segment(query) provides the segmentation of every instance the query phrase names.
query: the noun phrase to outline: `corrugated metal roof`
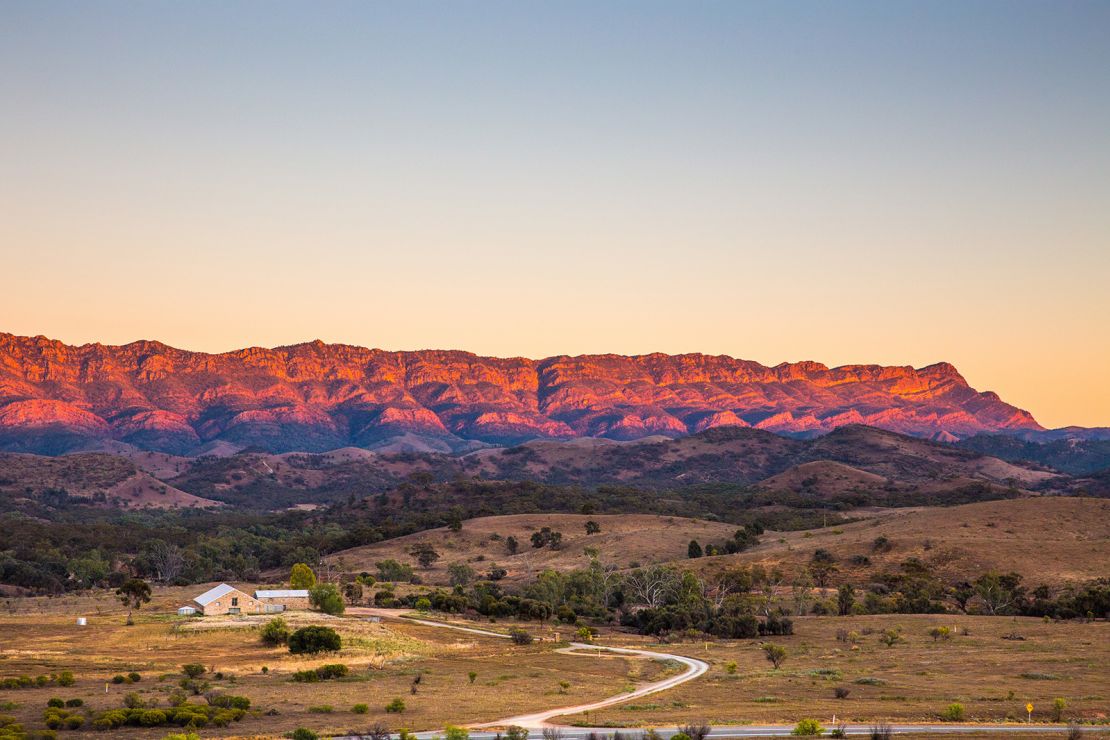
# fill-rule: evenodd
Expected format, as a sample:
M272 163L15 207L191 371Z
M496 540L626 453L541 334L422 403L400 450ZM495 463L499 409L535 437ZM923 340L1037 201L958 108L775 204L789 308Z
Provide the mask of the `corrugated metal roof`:
M256 590L254 594L255 598L308 598L309 594L308 590L290 590Z
M225 583L215 587L195 598L194 601L200 605L204 606L225 595L233 591L239 590Z

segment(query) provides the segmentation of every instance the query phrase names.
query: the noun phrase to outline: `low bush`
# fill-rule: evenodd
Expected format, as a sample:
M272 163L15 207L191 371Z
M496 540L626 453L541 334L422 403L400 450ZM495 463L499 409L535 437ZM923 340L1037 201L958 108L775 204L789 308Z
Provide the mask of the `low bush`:
M369 709L368 705L364 703L360 703L354 705L351 710L354 714L364 714L368 713Z
M803 719L796 724L791 734L795 736L821 736L825 730L816 719Z
M263 643L270 645L283 645L287 643L290 635L290 631L288 625L284 619L280 617L275 617L265 624L261 631L261 639Z
M224 727L235 721L241 720L246 714L246 709L233 707L229 708L216 705L184 704L167 709L137 708L114 709L94 714L91 724L93 728L102 731L111 731L125 726L138 727L155 727L175 725L192 729L204 727L210 725ZM243 697L230 697L241 701L229 701L228 704L250 704Z
M337 651L341 649L342 643L340 636L333 628L313 625L298 629L289 636L288 642L290 654L312 654L320 652Z
M404 700L398 697L393 699L390 703L386 705L385 710L388 713L403 713L406 709Z
M292 677L293 681L298 682L309 683L338 678L348 675L349 671L348 667L344 664L328 664L316 668L295 672Z
M208 701L211 706L227 709L233 709L248 710L251 705L251 701L248 697L222 694L217 694L212 696L208 697Z
M947 706L941 715L943 720L953 722L959 722L964 720L966 716L966 711L964 705L958 702L955 702Z

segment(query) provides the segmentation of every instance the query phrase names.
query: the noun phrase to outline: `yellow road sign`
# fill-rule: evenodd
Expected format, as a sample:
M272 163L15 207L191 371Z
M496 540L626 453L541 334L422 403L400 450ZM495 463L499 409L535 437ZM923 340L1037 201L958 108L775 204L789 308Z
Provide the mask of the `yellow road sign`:
M1034 708L1032 704L1033 703L1027 703L1026 707L1027 713L1031 713L1032 712Z

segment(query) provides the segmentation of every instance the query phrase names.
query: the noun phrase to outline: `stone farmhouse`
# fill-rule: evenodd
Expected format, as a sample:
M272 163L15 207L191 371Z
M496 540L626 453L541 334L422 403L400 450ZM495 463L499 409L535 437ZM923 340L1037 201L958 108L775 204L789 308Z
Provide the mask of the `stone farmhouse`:
M205 616L224 615L281 613L287 609L308 609L310 604L308 591L299 589L255 590L251 593L222 582L221 584L197 596L187 605L183 606L177 610L179 615L191 615L200 614Z

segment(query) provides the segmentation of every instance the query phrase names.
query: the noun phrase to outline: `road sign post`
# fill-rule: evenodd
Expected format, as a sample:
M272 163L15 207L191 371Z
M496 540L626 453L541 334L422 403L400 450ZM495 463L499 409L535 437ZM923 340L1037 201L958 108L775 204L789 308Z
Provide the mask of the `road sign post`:
M1027 716L1027 721L1031 724L1031 715L1034 708L1031 702L1026 704Z

